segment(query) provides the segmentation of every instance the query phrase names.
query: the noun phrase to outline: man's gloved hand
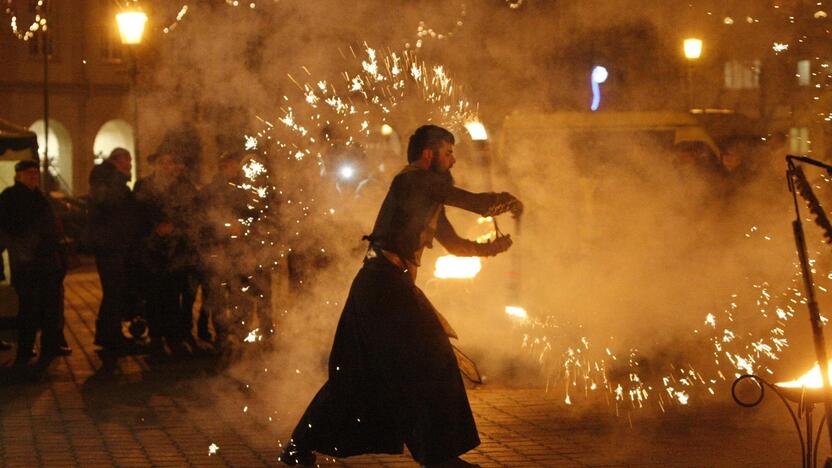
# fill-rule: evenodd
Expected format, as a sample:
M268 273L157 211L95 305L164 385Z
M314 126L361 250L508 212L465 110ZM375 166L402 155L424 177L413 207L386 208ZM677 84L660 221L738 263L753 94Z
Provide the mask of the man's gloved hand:
M523 205L521 201L514 196L507 192L497 193L497 200L486 215L487 216L494 216L510 211L515 218L520 216L523 211Z
M519 218L522 214L524 210L524 206L522 202L518 199L512 195L508 195L512 198L508 204L508 209L512 214L513 218Z
M509 249L513 243L511 239L510 235L504 235L486 243L479 245L479 256L485 257L494 256Z

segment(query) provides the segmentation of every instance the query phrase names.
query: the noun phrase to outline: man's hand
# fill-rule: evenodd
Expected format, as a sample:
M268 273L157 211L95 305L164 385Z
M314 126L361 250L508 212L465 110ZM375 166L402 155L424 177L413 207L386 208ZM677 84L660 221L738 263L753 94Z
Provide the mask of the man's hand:
M514 196L507 192L502 192L497 194L496 202L486 214L485 212L485 216L495 216L510 211L515 218L519 217L523 211L523 203Z
M479 256L485 257L494 256L509 249L513 243L509 234L499 237L494 240L479 246Z
M512 196L511 200L508 204L508 209L511 213L514 218L519 218L522 214L524 210L524 206L522 202L517 198Z

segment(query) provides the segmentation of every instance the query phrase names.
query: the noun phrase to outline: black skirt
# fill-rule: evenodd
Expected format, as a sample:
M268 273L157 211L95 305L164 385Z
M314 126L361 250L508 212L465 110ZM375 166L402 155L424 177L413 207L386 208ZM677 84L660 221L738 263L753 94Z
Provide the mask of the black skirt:
M452 346L430 303L408 274L381 257L366 261L354 280L339 321L329 361L329 378L310 404L293 433L293 441L302 450L312 450L329 455L340 457L369 453L402 453L405 443L416 461L422 464L436 463L462 454L476 447L480 441Z

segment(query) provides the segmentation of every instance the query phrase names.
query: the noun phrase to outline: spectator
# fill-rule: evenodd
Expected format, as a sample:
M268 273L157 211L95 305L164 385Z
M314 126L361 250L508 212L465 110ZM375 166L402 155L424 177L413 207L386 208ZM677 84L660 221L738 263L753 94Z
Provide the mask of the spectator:
M145 309L151 336L151 353L156 359L167 356L166 344L177 355L188 355L191 351L185 344L192 336L190 330L192 320L190 316L193 300L189 298L188 271L194 263L189 245L188 209L192 206L195 190L189 182L183 179L183 166L171 153L161 153L149 159L153 165L153 174L138 181L134 190L140 213L141 263L141 288L145 302Z
M25 160L15 164L15 184L0 194L0 252L7 248L9 252L12 284L19 299L18 325L19 335L15 365L26 365L34 355L33 351L37 330L41 329L41 363L47 363L55 356L70 354L63 335L64 318L63 309L63 283L66 267L61 245L63 235L58 221L47 198L40 190L40 173L38 162L34 160Z
M104 162L93 168L90 177L90 235L102 288L102 299L96 324L95 337L95 344L107 350L120 352L125 350L126 343L121 330L122 321L128 319L137 312L135 295L132 288L131 257L135 251L136 243L136 206L134 198L128 186L131 176L132 161L130 153L122 148L115 148Z
M231 236L240 234L239 224L234 221L240 219L247 209L245 193L237 187L240 177L243 152L222 153L219 159L218 171L209 183L200 190L197 203L206 210L199 231L198 245L200 264L200 275L202 287L202 304L197 325L197 334L202 340L213 341L209 328L209 322L213 320L215 331L220 334L225 333L228 324L222 323L224 312L230 308L229 300L234 291L228 291L228 273L231 263L229 253L231 242Z

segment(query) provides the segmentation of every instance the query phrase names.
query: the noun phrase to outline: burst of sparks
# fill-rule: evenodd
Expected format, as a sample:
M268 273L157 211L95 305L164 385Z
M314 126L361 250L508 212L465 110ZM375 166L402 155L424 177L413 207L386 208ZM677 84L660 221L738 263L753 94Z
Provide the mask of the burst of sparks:
M211 456L215 455L218 451L219 450L219 446L214 443L211 443L208 448L208 455Z

